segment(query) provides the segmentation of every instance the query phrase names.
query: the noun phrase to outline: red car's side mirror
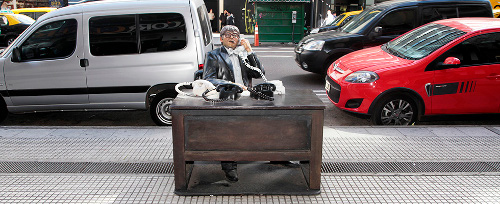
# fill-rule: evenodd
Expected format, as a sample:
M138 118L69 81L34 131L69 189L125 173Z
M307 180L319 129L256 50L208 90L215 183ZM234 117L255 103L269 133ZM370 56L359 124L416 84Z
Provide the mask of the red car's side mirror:
M436 69L439 70L454 68L459 68L461 63L459 59L455 57L447 57L444 62L439 62L437 65Z
M447 58L446 58L443 64L448 65L460 65L461 63L461 62L458 58L454 57L449 57Z

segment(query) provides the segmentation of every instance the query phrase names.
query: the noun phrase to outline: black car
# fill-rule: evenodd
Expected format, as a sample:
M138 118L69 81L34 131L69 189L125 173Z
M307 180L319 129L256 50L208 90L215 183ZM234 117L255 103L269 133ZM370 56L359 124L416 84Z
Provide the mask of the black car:
M462 17L493 17L492 10L489 0L394 0L377 4L365 10L341 28L333 31L328 31L315 34L304 37L298 44L295 49L296 56L295 60L301 68L307 71L320 74L325 74L329 66L336 60L342 56L351 52L365 48L381 45L393 39L398 36L426 23L442 19Z
M18 36L20 34L34 22L35 21L31 18L27 16L22 14L0 13L0 42L5 45L8 45L14 41Z

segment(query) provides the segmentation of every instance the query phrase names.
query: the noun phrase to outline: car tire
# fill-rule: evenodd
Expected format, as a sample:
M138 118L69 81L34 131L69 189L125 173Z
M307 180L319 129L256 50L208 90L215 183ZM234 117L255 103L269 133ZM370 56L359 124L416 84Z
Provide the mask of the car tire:
M374 125L412 125L416 121L418 114L418 109L416 104L414 100L409 96L404 94L398 95L392 95L384 98L378 103L377 103L371 116L371 120Z
M6 45L8 46L13 42L15 42L13 41L17 38L13 36L10 36L6 38L5 41Z
M172 116L170 112L170 106L172 103L175 97L170 95L162 94L163 95L158 95L156 96L151 104L150 109L150 113L151 117L155 123L159 126L165 126L172 125Z

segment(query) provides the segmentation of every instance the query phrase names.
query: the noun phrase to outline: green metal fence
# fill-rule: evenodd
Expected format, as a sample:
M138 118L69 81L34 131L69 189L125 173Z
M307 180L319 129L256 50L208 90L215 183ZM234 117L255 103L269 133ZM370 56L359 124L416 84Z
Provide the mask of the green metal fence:
M286 2L274 2L270 3L258 2L255 5L255 16L259 29L259 38L260 42L299 42L304 35L304 3ZM292 16L295 12L296 21L292 24Z

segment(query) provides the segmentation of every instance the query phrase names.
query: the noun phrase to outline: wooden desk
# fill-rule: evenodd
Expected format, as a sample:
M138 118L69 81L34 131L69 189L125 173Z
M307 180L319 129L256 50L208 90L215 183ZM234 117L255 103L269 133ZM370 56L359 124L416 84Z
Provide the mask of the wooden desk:
M179 97L174 100L171 109L173 120L173 143L175 186L176 193L185 192L189 182L190 170L187 165L197 161L300 161L307 166L302 169L309 189L319 193L320 187L320 174L322 158L323 124L325 104L310 90L287 90L286 95L275 95L275 101L257 100L247 97L243 97L235 101L228 101L217 103L206 102L200 97Z

